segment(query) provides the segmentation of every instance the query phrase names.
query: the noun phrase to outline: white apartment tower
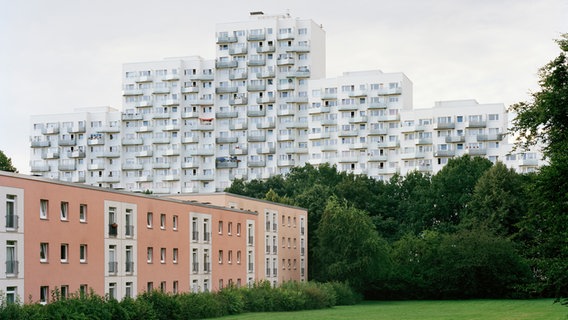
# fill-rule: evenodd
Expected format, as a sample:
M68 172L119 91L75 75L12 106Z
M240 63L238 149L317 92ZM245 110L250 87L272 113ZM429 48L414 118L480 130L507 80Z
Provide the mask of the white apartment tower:
M216 59L209 60L196 56L165 59L161 61L124 64L123 70L123 111L107 108L78 109L70 114L32 116L31 133L31 173L52 178L113 188L171 194L221 191L235 179L265 179L274 175L287 173L293 166L327 163L337 165L339 170L368 175L377 179L387 179L396 173L404 174L413 170L436 173L451 157L467 153L485 156L494 161L500 160L522 172L534 170L539 164L537 153L510 155L511 146L505 137L508 116L503 104L481 105L472 100L437 103L433 108L413 109L411 81L402 73L385 73L378 71L348 72L337 78L325 79L325 33L321 26L310 20L292 18L288 15L268 15L253 11L250 21L218 24L216 32Z

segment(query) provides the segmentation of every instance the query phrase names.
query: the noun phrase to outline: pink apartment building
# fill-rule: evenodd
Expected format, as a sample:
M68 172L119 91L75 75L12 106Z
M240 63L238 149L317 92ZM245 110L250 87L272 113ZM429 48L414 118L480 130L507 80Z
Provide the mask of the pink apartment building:
M0 249L1 269L0 288L9 300L49 302L52 291L56 289L63 295L91 290L98 294L107 294L118 299L154 289L170 292L204 291L217 290L230 285L240 286L260 280L268 280L274 284L290 280L305 281L307 273L307 210L225 193L200 195L180 195L161 197L116 191L0 171L0 193L2 210L6 213L6 223L0 227L0 241L5 248Z

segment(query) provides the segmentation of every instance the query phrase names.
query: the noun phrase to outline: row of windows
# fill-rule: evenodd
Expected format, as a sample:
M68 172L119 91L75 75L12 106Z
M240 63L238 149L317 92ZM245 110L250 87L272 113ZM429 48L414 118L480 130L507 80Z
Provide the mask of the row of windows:
M154 217L152 212L148 212L147 215L147 227L148 229L152 229L154 225ZM159 221L161 231L166 229L166 221L167 219L166 214L161 213L160 216ZM179 219L178 215L173 215L172 218L172 230L177 231L179 223Z
M147 263L153 263L154 261L154 248L152 247L147 247ZM165 264L167 259L167 249L165 248L160 248L160 263ZM175 265L176 264L178 263L179 255L179 249L177 248L173 248L172 251L172 261Z
M63 298L68 298L70 293L69 286L64 284L58 287L55 287L51 292L49 286L40 286L40 298L39 302L42 304L45 304L49 302L50 297L54 297L59 299ZM79 294L82 296L88 294L88 284L81 284L79 287Z
M232 264L233 260L233 250L228 250L227 255L227 262L228 264ZM223 250L219 250L218 255L218 260L219 264L223 264L224 262L224 252ZM236 262L237 264L241 264L241 252L239 249L236 253Z
M42 242L40 245L40 263L48 263L50 258L50 245L46 242ZM65 243L61 243L59 247L59 259L61 263L69 263L69 244ZM79 263L87 263L87 256L88 248L87 244L80 244L78 249L79 251Z
M70 206L69 202L65 201L61 201L59 210L60 216L61 221L70 221ZM49 204L49 200L45 199L40 199L40 219L45 220L49 219L50 208ZM78 213L78 217L80 222L87 222L87 204L79 204Z

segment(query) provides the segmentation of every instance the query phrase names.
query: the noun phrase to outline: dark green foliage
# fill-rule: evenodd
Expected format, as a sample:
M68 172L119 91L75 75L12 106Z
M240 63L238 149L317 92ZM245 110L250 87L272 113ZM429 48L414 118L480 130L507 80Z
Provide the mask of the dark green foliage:
M4 152L0 150L0 171L16 172L17 174L18 170L12 165L12 160L4 154Z

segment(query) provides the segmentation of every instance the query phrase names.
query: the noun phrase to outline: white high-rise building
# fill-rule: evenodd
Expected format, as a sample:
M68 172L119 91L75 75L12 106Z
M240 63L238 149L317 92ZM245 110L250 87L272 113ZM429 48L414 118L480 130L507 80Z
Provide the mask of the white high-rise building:
M325 31L311 20L296 19L286 15L266 15L254 12L249 21L218 24L216 34L216 59L207 60L197 56L164 59L160 61L125 64L123 70L123 111L107 108L78 109L70 114L32 116L31 131L31 173L57 179L136 191L151 191L155 193L186 193L219 191L229 186L234 179L264 179L274 175L287 173L293 166L326 163L336 164L339 170L385 179L396 173L404 174L413 170L436 172L453 156L468 154L485 156L494 161L500 160L522 172L533 170L538 166L538 155L531 153L510 156L511 148L504 134L507 130L507 112L502 104L481 105L472 100L437 103L433 108L413 109L411 81L402 73L385 73L378 71L348 72L337 78L325 79Z

